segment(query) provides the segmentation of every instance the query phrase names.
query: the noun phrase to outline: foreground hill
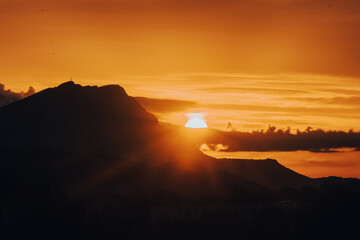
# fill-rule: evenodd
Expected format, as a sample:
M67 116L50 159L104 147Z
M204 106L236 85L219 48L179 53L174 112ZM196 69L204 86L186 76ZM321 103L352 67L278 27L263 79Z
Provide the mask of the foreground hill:
M231 159L219 159L216 163L216 168L224 170L230 173L236 174L244 178L267 186L273 188L277 188L289 186L300 188L304 186L312 183L312 179L309 178L283 166L277 161L273 159L257 160Z
M83 87L70 81L57 87L47 89L22 100L0 108L0 189L1 217L0 238L5 239L92 239L118 239L122 237L147 237L183 239L191 234L190 238L206 237L212 239L224 237L219 227L228 231L227 239L243 236L261 238L266 235L275 236L280 233L276 229L283 229L284 236L299 228L292 222L309 218L317 220L329 217L327 213L328 209L344 209L345 213L337 211L333 217L354 217L347 210L358 211L357 202L360 183L356 180L326 179L314 180L286 168L274 160L213 159L201 153L191 140L194 136L160 126L156 118L142 107L119 86L113 85L101 87ZM267 230L269 234L261 235L259 227ZM306 236L299 234L299 240ZM328 199L336 199L335 204ZM272 216L276 218L275 222L271 221ZM344 198L339 197L338 193L343 194ZM287 224L292 224L290 228L286 228ZM350 229L354 226L347 224Z

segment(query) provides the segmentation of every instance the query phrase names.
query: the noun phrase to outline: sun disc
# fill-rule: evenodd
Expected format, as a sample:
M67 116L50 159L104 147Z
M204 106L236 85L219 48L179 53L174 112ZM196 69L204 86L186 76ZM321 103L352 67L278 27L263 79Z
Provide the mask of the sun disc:
M204 120L200 118L196 117L197 118L192 118L187 121L185 125L185 127L190 128L206 128L208 127L205 121L206 120Z

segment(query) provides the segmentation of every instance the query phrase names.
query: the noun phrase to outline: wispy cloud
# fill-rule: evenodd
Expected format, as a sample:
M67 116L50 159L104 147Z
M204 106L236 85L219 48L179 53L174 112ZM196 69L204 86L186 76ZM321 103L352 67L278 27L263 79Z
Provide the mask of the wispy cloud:
M181 107L174 107L171 112L161 112L154 113L163 121L183 125L185 112L206 112L209 127L225 129L229 121L239 130L247 131L266 127L270 124L285 128L289 126L294 128L305 129L309 125L318 128L328 129L347 130L352 128L359 130L358 123L360 116L360 101L358 91L360 94L360 79L355 78L305 74L252 75L246 74L218 74L192 74L174 75L161 78L157 77L142 78L153 82L150 86L144 86L139 79L139 87L136 86L136 81L131 80L132 88L137 95L143 95L160 99L170 99L178 101L189 101L194 104L186 104Z
M353 97L343 97L323 98L318 98L314 97L310 98L297 98L295 97L283 98L283 100L288 101L297 101L313 103L336 104L334 105L351 105L349 106L356 105L360 105L360 97L356 96L351 96ZM360 95L360 90L359 93Z

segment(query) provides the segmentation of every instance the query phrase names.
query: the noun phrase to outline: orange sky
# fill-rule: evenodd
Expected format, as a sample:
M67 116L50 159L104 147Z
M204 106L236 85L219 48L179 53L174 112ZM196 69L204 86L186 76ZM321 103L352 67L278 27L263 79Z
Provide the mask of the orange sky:
M16 91L25 90L30 85L40 90L71 79L82 84L101 84L117 83L125 87L131 95L199 101L203 106L191 110L209 112L208 121L218 128L224 128L228 121L232 121L242 129L252 129L263 128L270 124L275 124L281 127L290 126L304 128L308 125L336 129L358 129L360 86L360 44L360 3L355 0L329 1L291 0L247 0L243 1L161 0L71 0L52 1L36 0L0 0L0 53L0 80L6 87ZM158 116L163 120L181 124L183 112ZM222 106L230 103L234 106Z
M68 79L72 77L80 81L120 81L128 76L150 75L154 76L192 72L211 73L303 73L359 76L360 43L360 3L356 0L248 0L240 1L228 0L222 1L204 0L55 0L0 0L0 23L1 79L11 88L18 88L31 84L39 89Z
M185 114L189 112L203 112L210 127L225 130L229 121L238 130L244 131L265 128L270 124L280 127L289 127L303 129L307 127L342 130L360 130L360 1L354 0L188 0L0 0L0 83L15 91L24 91L31 85L38 91L48 87L52 87L71 79L80 84L121 84L130 95L192 101L196 104L176 111L155 112L161 121L182 125L186 122Z

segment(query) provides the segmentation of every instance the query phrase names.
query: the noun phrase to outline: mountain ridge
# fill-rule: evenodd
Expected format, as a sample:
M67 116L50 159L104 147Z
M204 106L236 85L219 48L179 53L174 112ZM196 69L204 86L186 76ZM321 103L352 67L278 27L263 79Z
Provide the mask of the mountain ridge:
M73 82L67 82L55 88L49 88L21 100L0 108L0 126L2 126L2 134L0 137L0 143L4 146L8 145L59 148L59 149L97 151L103 153L116 150L116 145L122 150L135 146L134 142L143 142L141 130L146 125L152 125L155 129L158 124L156 117L144 110L137 102L134 98L128 96L123 88L117 85L112 85L101 87L92 87L88 86L84 87ZM121 135L133 142L123 142ZM108 125L101 125L106 122Z
M102 174L114 165L121 167L106 178L102 177L103 184L112 179L121 179L120 174L127 175L128 168L138 169L133 174L137 174L145 179L149 187L144 186L138 189L178 189L182 188L191 190L193 186L192 194L215 191L219 193L219 189L224 188L226 184L238 184L244 180L253 182L269 188L293 187L300 188L305 185L313 183L311 179L283 166L275 160L216 159L204 155L186 138L179 137L179 129L172 131L168 131L159 124L155 116L149 113L132 97L128 96L125 90L120 85L92 86L82 86L70 81L53 88L49 88L22 100L0 108L0 123L2 133L0 137L1 147L11 161L4 161L2 167L12 166L12 161L21 163L27 155L17 152L32 152L31 161L40 162L52 170L59 179L48 176L56 182L68 182L71 186L71 180L83 182ZM128 190L138 181L129 176L128 186ZM225 176L231 176L231 182L223 183L221 179ZM66 179L66 172L60 169L68 169L73 175ZM35 164L40 172L42 164ZM117 180L119 185L124 180ZM173 176L180 176L176 180ZM45 153L52 157L47 158ZM193 183L188 181L193 178Z

